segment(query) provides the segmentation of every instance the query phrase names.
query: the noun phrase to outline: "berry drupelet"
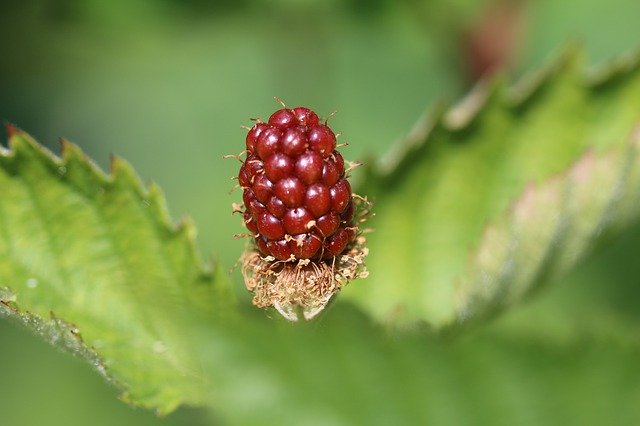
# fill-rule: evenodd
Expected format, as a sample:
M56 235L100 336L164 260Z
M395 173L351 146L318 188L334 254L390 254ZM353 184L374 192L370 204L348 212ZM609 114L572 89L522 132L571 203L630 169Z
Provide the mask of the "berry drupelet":
M330 259L340 255L354 239L356 235L353 219L354 211L351 188L345 174L345 163L340 153L336 150L336 135L326 124L321 123L316 113L307 108L299 107L291 109L283 108L272 114L267 123L257 122L249 131L246 137L247 156L238 175L243 192L245 226L255 237L256 248L265 256L271 256L280 261L309 259L313 260Z

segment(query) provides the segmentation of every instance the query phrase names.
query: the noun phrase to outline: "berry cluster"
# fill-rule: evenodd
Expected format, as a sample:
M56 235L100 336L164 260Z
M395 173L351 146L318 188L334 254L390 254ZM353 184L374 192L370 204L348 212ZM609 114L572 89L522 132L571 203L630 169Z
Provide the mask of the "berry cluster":
M255 237L256 246L262 253L283 261L298 259L328 259L340 255L355 238L353 223L354 209L350 184L345 177L344 159L336 150L336 138L332 130L325 124L321 124L317 115L308 108L299 107L291 109L283 108L272 114L267 123L257 122L249 131L246 138L247 156L241 167L238 178L243 191L244 210L244 222L247 228Z

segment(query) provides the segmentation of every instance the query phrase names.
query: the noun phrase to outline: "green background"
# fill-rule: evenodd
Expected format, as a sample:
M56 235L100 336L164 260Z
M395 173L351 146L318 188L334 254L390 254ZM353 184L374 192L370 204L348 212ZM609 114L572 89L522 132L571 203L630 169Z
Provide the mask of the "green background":
M331 123L351 145L344 150L346 158L362 160L382 152L406 133L425 109L439 101L455 101L471 86L460 42L464 30L479 21L492 2L456 1L333 1L255 0L208 2L201 0L114 1L42 0L22 4L5 2L0 7L0 118L16 124L56 151L56 138L62 136L76 142L106 169L111 152L130 160L144 179L156 180L166 192L173 215L191 214L198 225L200 249L232 267L243 245L230 236L242 230L238 218L230 215L230 204L240 198L239 192L228 195L238 165L232 160L222 160L222 155L241 151L245 132L239 127L258 115L264 118L277 107L273 95L282 98L289 106L308 105L323 115L339 110ZM81 362L58 352L11 324L2 322L0 409L5 424L196 424L210 422L210 413L184 408L162 420L116 401L116 392ZM593 63L637 47L640 36L637 27L640 3L628 0L541 1L523 4L522 37L515 55L514 76L539 65L570 39L582 40ZM634 254L640 245L637 231L624 238L558 287L539 295L530 304L486 326L490 329L524 321L540 309L553 313L564 303L585 317L616 312L633 324L639 319L633 301L640 297ZM607 364L607 344L585 345L574 350L589 355L570 371L559 371L556 365L566 365L565 354L528 355L526 344L516 344L522 364L508 371L541 365L557 388L578 393L582 389L615 387L623 395L632 395L628 403L640 403L638 388L637 349L616 347L630 362L621 365L618 374L589 375L593 383L582 383L581 371ZM611 394L598 401L584 401L585 405L602 404L602 414L615 410ZM478 362L492 355L492 345L475 336L481 345ZM538 400L538 409L554 411L555 405ZM596 307L575 297L602 301ZM619 412L622 423L632 421Z

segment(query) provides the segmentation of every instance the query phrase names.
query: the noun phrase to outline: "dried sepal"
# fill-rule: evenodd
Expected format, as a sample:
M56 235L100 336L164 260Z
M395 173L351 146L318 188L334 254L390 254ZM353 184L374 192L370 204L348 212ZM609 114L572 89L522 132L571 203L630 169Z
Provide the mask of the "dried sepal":
M334 295L355 278L366 278L368 274L364 261L368 253L365 235L359 235L348 249L342 254L330 260L313 261L308 259L289 261L278 261L270 256L264 257L252 246L244 254L242 260L242 272L247 290L254 294L253 305L262 308L273 307L289 321L298 321L300 310L305 320L311 320L322 312Z

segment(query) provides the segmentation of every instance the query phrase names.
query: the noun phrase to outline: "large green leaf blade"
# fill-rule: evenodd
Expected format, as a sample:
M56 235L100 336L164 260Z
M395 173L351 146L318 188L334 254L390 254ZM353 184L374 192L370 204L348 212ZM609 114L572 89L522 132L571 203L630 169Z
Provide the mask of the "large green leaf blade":
M548 343L544 328L522 333L521 324L452 341L422 334L399 333L391 338L361 312L339 302L320 322L299 327L263 320L260 313L221 326L209 319L234 309L220 277L203 274L191 243L193 229L188 225L173 231L157 188L145 191L124 161L114 160L112 177L102 175L71 145L65 145L62 160L51 157L22 132L11 136L11 150L0 156L0 186L7 196L0 199L0 314L13 316L52 342L84 357L123 389L126 400L167 413L179 403L210 404L236 423L303 423L367 424L416 421L466 424L474 420L489 422L498 415L508 424L530 421L535 424L559 418L611 419L606 410L581 407L582 399L569 397L556 407L546 397L559 389L562 395L572 395L593 383L608 383L605 403L630 418L638 416L633 403L638 388L625 387L625 379L637 377L632 361L637 354L637 343L625 335L628 346L612 348L608 341L589 335L588 340L596 355L581 351L583 341L572 337ZM374 175L369 187L379 185L376 230L371 236L371 278L348 287L344 293L381 319L396 315L403 321L426 320L443 325L457 318L453 287L424 286L419 280L432 273L446 275L451 267L464 278L487 223L499 223L531 179L543 189L589 148L597 171L621 160L634 119L632 96L640 90L636 71L623 73L597 88L586 89L576 70L578 66L570 62L514 106L501 91L494 91L467 127L455 112L431 130L436 147L416 146L398 170L386 176ZM553 144L528 126L580 107L609 119L609 127L584 122L579 128L580 140L547 164L537 151L523 145L525 140L539 141L538 148L553 151ZM477 283L470 282L467 293L475 311L460 303L462 312L485 313L503 299L476 298ZM419 226L432 231L415 240L416 217L439 219L441 228L420 222ZM432 198L419 199L428 182L440 182ZM636 217L631 208L621 208L620 225ZM505 140L524 131L519 143L504 149ZM434 241L445 251L423 255ZM427 199L450 210L429 210ZM466 223L458 222L472 211L479 213ZM421 168L426 158L434 162L431 170ZM488 195L468 188L494 188ZM559 132L564 127L556 122L550 131ZM585 399L599 396L594 392L584 391ZM508 163L511 158L522 161L518 167ZM594 112L582 104L597 105Z
M640 138L639 127L631 137L631 142L600 157L591 151L585 155L567 171L538 186L531 184L510 208L508 213L488 226L479 247L475 252L467 274L456 287L457 315L461 321L470 318L478 318L521 299L536 285L569 270L581 259L592 252L596 244L634 223L640 214Z
M155 184L145 189L129 165L117 157L112 160L112 173L109 177L96 169L75 146L63 141L62 159L55 158L24 133L12 129L9 148L0 157L0 283L3 288L2 312L32 326L48 339L89 359L95 367L122 388L124 400L164 412L170 411L182 403L199 404L206 398L207 378L194 354L189 330L196 319L213 319L217 307L233 304L222 274L205 271L196 253L193 241L194 228L187 220L176 226L170 223L163 197ZM55 338L56 333L65 339Z
M628 419L639 419L638 399L640 392L637 381L640 376L634 362L638 354L638 345L628 337L621 342L591 332L551 338L544 327L523 327L510 321L510 313L500 318L496 326L474 330L456 339L448 339L420 332L387 333L358 310L346 304L337 304L320 323L293 327L279 327L266 323L230 330L224 335L207 333L202 339L208 365L215 379L213 407L233 424L373 424L438 424L455 425L478 424L547 424L565 421L596 425L605 422L632 424ZM570 327L576 325L569 314L564 316ZM585 406L584 401L599 401Z
M640 72L636 60L626 60L600 71L603 75L585 77L583 59L575 49L570 51L543 71L512 88L499 84L489 87L480 87L459 105L448 111L429 115L400 149L390 155L375 170L369 170L362 191L374 198L376 217L371 223L369 267L371 274L367 282L349 287L344 294L383 322L408 324L418 321L441 327L455 322L459 314L456 306L467 306L466 301L456 301L456 287L463 286L457 297L482 289L468 290L496 280L489 270L479 271L474 265L487 226L505 215L509 207L526 189L529 184L543 184L568 168L590 148L597 154L627 146L629 136L640 118ZM637 212L622 208L607 213L621 216L607 225L636 218ZM532 221L521 225L531 229L529 237L535 239L535 233L545 233L548 223ZM528 276L527 289L554 275L541 270L537 276ZM576 209L588 211L597 208L597 200L583 197ZM510 265L494 260L494 271ZM619 163L609 174L617 176L624 163ZM512 275L524 278L528 271L518 269ZM587 244L592 248L599 241L594 234ZM624 190L633 195L632 179ZM570 251L572 242L567 239L562 242ZM584 249L572 265L590 251ZM549 205L550 209L560 208L560 203ZM473 276L474 284L469 284L468 276ZM528 259L533 264L541 259Z

